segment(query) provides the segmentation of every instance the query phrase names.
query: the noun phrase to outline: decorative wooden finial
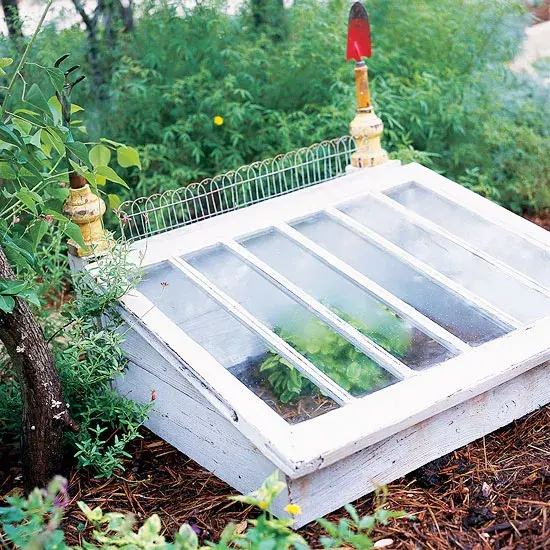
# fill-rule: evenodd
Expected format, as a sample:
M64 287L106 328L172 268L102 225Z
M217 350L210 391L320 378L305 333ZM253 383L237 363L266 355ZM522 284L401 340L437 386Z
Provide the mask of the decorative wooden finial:
M72 239L68 241L69 253L74 256L81 257L100 254L109 250L113 244L113 240L103 227L102 217L106 209L105 202L98 196L93 193L83 177L74 173L70 173L70 194L63 207L63 213L73 222L79 226L86 247L84 248Z
M67 148L67 166L69 171L70 189L70 194L63 207L63 213L73 222L79 226L85 244L85 248L71 238L68 242L69 253L78 257L84 257L102 253L110 249L113 243L112 239L104 229L102 221L102 217L106 209L104 201L92 192L84 177L78 174L72 169L71 154ZM61 106L63 123L68 133L72 140L71 119L71 93L74 87L84 79L83 75L70 82L71 74L78 69L80 65L75 65L64 72L65 83L61 92L55 92ZM68 58L70 54L66 54L57 60L55 64L57 68ZM78 162L78 159L74 158L74 162Z
M355 59L356 63L355 72L356 84L357 106L356 114L350 125L350 133L356 140L356 149L351 158L352 166L360 168L375 166L387 162L388 158L387 152L382 148L380 139L383 131L383 124L381 120L374 112L371 102L368 78L368 69L362 57L371 57L371 51L370 28L367 13L361 2L357 2L351 7L348 26L347 60Z

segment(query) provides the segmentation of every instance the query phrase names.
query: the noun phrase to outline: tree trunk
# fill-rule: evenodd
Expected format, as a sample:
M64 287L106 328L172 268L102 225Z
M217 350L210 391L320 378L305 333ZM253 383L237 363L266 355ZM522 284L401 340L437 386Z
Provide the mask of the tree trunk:
M29 492L35 487L44 487L55 473L59 473L62 462L62 436L65 425L74 426L63 398L60 380L54 365L53 357L42 332L26 302L16 297L14 310L11 314L0 312L0 339L5 346L19 379L22 398L22 430L21 449L25 492ZM0 278L15 278L14 273L1 247L0 248Z
M99 53L99 42L97 30L97 19L98 11L92 16L88 15L81 0L72 0L73 5L81 17L86 27L88 38L88 55L91 71L91 78L94 90L100 100L106 99L104 91L104 78L100 64Z
M19 15L18 4L18 0L1 0L1 2L8 31L10 38L19 39L22 37L22 22Z

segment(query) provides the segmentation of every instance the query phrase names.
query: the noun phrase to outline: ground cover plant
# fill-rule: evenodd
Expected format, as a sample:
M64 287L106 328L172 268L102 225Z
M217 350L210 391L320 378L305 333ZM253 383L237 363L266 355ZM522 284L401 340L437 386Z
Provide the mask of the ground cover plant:
M244 527L231 523L226 526L218 541L207 540L204 546L200 544L196 529L188 524L183 524L173 536L173 542L168 542L162 532L161 521L157 513L148 518L138 530L134 530L135 520L131 515L118 512L104 512L99 506L91 508L84 502L77 503L87 520L93 525L93 533L79 545L67 546L61 525L65 508L69 499L66 480L59 477L54 479L46 489L35 489L27 498L8 497L8 507L0 508L0 522L6 540L12 543L14 548L56 550L72 549L77 550L90 550L95 548L112 549L116 548L137 549L194 550L211 548L221 550L232 548L267 550L280 550L291 548L298 550L308 550L310 546L303 537L291 529L292 517L300 513L300 506L296 504L287 505L288 518L276 519L270 512L273 501L286 485L279 480L279 475L277 471L262 484L259 489L247 495L229 498L260 508L261 514L255 519L249 520ZM390 520L406 516L401 512L393 512L385 508L383 500L375 514L361 517L352 505L345 506L350 518L342 518L336 525L326 520L318 520L325 533L319 539L318 546L325 548L348 548L365 549L372 548L374 544L370 535L378 525L387 525Z

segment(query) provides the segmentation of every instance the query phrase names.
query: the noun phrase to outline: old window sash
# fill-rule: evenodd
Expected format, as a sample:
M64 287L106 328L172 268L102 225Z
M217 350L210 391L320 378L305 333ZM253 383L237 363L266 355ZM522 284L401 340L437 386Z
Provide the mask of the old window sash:
M474 308L484 313L503 327L518 327L522 324L512 316L502 311L478 295L468 290L463 286L450 279L424 262L421 261L398 246L392 243L371 229L333 207L327 207L324 212L341 224L372 243L410 266L435 283L469 303Z
M519 329L470 351L424 371L419 376L413 377L374 393L351 404L293 427L293 439L294 461L299 463L299 473L304 475L317 469L320 455L325 467L359 450L382 441L399 432L511 380L532 368L550 361L550 343L547 338L550 328L550 316ZM320 434L330 434L329 442L324 441ZM377 451L373 447L373 456Z
M291 453L290 426L282 417L239 381L209 353L192 339L140 292L134 289L119 300L122 306L120 310L121 316L126 324L121 330L134 330L152 346L184 376L225 418L229 420L283 471L287 473L292 470L288 457ZM96 265L91 264L92 273ZM256 419L253 423L249 419Z
M399 213L412 224L424 229L429 233L434 235L443 237L471 253L483 259L488 263L496 267L503 272L513 277L528 287L538 291L546 296L550 296L550 290L538 281L527 275L517 270L509 265L485 252L473 245L458 237L435 223L412 211L386 195L379 192L374 192L369 194L393 210Z
M361 172L211 219L135 244L135 254L144 254L144 266L178 255L189 253L221 242L243 257L241 247L236 240L274 227L389 306L405 319L453 351L466 352L461 355L366 397L349 401L347 405L322 416L291 427L249 390L241 394L243 415L253 420L254 427L265 433L265 415L269 416L274 427L273 434L287 432L281 439L284 457L291 458L284 463L294 471L292 464L304 463L305 457L310 456L311 460L302 472L315 462L316 445L308 446L314 436L322 429L340 430L336 425L346 421L357 426L354 430L346 430L333 441L317 444L335 449L331 457L345 456L351 444L356 450L402 428L405 421L420 421L425 415L434 414L488 388L491 381L508 379L518 374L517 368L528 368L548 356L548 345L540 342L541 331L548 330L549 320L545 319L533 324L534 332L521 329L474 350L412 308L288 226L286 222L324 211L333 216L342 214L334 208L338 204L373 193L377 194L399 185L413 181L480 215L488 221L506 228L541 249L550 249L550 239L544 231L452 182L416 164L398 168L371 168L368 174ZM386 410L391 402L400 404L382 423L375 422L366 427L356 422L357 416ZM215 373L198 360L196 370L210 383L213 375L224 371L226 382L232 386L239 382L216 361ZM169 337L177 354L187 358L189 341L181 340L182 331L177 327L178 334ZM433 270L430 275L464 298L463 290ZM482 309L506 322L512 321L505 315L470 295ZM247 261L269 278L273 274L255 257L246 256ZM166 342L163 315L155 312L158 337ZM328 315L311 298L304 293L300 295L317 314ZM521 367L510 361L515 346L528 345L525 349L519 350ZM249 409L251 398L263 412L257 418ZM416 261L414 266L426 275L432 269ZM487 361L491 353L497 353L502 362L492 367L486 363L499 363L493 359ZM286 292L297 297L296 288L285 284ZM490 261L494 258L489 254L476 250L477 255ZM525 276L509 269L510 274L524 282ZM123 303L131 312L136 304L126 299ZM402 255L404 251L392 245L390 252ZM428 404L420 398L435 393ZM151 321L147 313L143 320L148 327ZM510 354L498 353L501 345ZM341 329L350 337L347 327L340 325ZM465 370L466 366L476 364L477 368ZM218 295L219 300L229 303L223 296ZM182 265L180 258L171 262ZM387 245L377 236L377 243ZM228 386L224 383L220 396ZM234 404L231 394L228 403ZM290 433L291 441L285 439Z
M236 301L208 280L209 279L180 257L174 257L170 259L171 264L179 269L194 283L205 292L224 309L257 335L274 350L340 405L352 402L355 398L338 385L270 329L251 314Z

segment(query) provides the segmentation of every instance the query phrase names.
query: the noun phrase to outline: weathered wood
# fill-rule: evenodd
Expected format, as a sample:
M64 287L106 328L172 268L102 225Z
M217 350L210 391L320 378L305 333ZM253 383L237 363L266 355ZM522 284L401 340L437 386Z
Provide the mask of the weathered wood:
M142 399L149 399L151 390L170 397L155 404L160 414L150 421L151 428L241 491L251 490L277 466L286 476L291 491L281 499L300 503L305 513L299 517L300 525L413 469L499 427L549 401L549 367L545 363L550 360L550 315L528 326L453 280L337 210L337 206L413 182L445 196L504 228L508 227L537 250L550 250L550 236L529 223L416 164L405 166L383 166L360 172L175 230L133 244L133 257L145 267L167 259L215 301L200 307L195 329L209 320L214 302L261 337L264 342L299 363L304 359L254 316L179 256L224 243L257 271L320 318L330 322L358 347L367 344L322 306L323 301L291 283L238 244L240 239L275 228L327 265L387 305L420 330L459 355L363 398L352 399L318 374L314 366L300 364L302 372L321 380L324 391L338 400L342 407L292 427L243 385L185 331L137 291L122 297L123 317L137 333L126 349L132 363L123 384ZM443 305L459 297L485 316L515 330L477 347L469 346L343 261L291 228L289 224L312 216L323 211L387 252L382 256L395 268L398 262L408 265L403 279L414 278L416 274L452 292L438 299ZM454 237L450 241L498 268L501 262ZM441 235L445 233L409 214L407 219ZM505 273L523 283L529 277L508 268ZM531 288L543 284L533 279ZM452 318L452 308L442 309ZM440 291L429 283L430 292ZM243 472L251 481L242 481Z
M258 397L249 390L202 348L193 341L144 297L134 291L121 299L135 314L121 311L121 315L126 322L142 339L171 365L171 369L182 375L219 413L221 417L228 420L285 473L291 473L287 458L290 451L290 427L280 416ZM146 317L148 329L140 323Z
M241 492L247 492L258 487L276 468L230 421L221 417L218 411L167 361L131 329L127 334L123 347L130 360L128 367L124 374L115 381L116 388L122 394L133 400L143 403L150 403L154 392L153 409L145 425L155 433Z
M550 401L550 363L530 370L514 379L398 433L380 443L370 446L331 465L301 478L288 481L290 501L300 505L303 512L297 519L296 528L301 526L336 509L341 506L375 490L382 485L387 484L431 461L475 440L543 406Z
M454 406L518 376L550 359L550 349L548 338L550 331L550 316L544 320L483 345L476 349L431 368L416 377L412 377L377 392L352 404L293 427L294 469L294 478L326 466L444 411ZM318 438L319 433L330 434L330 438ZM364 422L356 421L365 418Z

